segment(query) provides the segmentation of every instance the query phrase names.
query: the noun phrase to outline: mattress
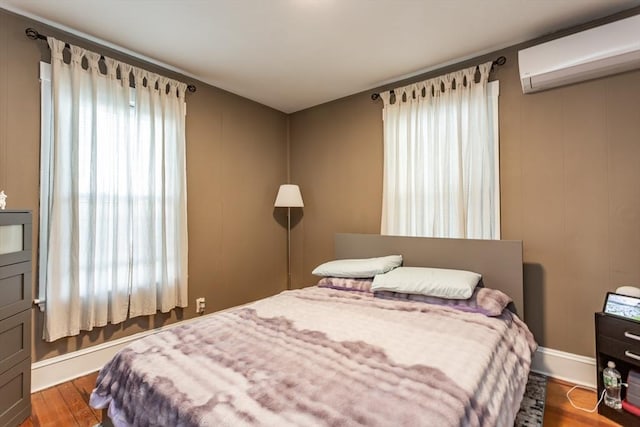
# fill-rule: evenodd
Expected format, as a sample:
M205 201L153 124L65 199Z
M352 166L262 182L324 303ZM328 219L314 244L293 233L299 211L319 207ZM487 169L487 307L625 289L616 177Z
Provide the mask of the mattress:
M136 341L120 351L101 371L91 398L91 406L107 409L115 426L397 426L512 426L522 398L536 344L526 325L507 309L497 318L422 302L376 298L371 293L312 287L285 292L241 307L204 317Z

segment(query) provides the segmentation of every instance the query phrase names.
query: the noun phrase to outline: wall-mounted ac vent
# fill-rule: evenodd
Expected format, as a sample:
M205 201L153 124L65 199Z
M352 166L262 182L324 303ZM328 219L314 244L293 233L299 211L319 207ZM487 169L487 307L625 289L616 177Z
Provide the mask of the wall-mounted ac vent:
M518 55L520 75L523 93L530 93L640 68L640 14L564 37L519 51Z

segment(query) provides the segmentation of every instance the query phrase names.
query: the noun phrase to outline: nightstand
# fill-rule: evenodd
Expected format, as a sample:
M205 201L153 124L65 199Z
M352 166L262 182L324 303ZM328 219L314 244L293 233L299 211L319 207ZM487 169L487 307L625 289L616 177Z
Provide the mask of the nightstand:
M616 368L621 374L622 382L626 382L629 370L633 369L640 372L640 322L619 318L603 313L595 313L596 341L596 352L598 399L604 389L602 374L609 360L615 362ZM640 425L640 418L633 415L623 410L615 410L605 405L603 400L598 407L598 413L623 425ZM624 401L627 389L623 387L621 393Z

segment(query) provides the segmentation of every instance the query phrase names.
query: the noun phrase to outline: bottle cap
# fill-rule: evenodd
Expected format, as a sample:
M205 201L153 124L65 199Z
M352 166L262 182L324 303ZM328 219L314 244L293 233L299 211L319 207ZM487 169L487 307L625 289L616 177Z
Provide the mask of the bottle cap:
M615 369L616 364L615 366L615 362L611 361L609 361L607 365L608 367L613 369L614 367Z

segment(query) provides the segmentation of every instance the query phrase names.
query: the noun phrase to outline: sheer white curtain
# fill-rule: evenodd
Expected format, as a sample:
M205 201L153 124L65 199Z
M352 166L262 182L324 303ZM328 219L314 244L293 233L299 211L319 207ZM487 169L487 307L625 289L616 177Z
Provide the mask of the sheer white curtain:
M185 84L156 75L109 58L104 59L105 75L99 70L100 55L71 45L69 63L63 59L64 42L48 38L51 54L51 83L43 82L43 125L41 163L41 189L40 298L46 300L44 338L49 341L136 316L187 306L187 237L185 147ZM135 89L130 88L130 75L134 75Z
M418 83L394 89L395 96L388 91L380 94L384 104L383 114L384 126L384 173L381 233L391 235L491 239L500 239L499 167L498 158L498 81L488 83L491 62ZM481 75L476 83L476 72Z

